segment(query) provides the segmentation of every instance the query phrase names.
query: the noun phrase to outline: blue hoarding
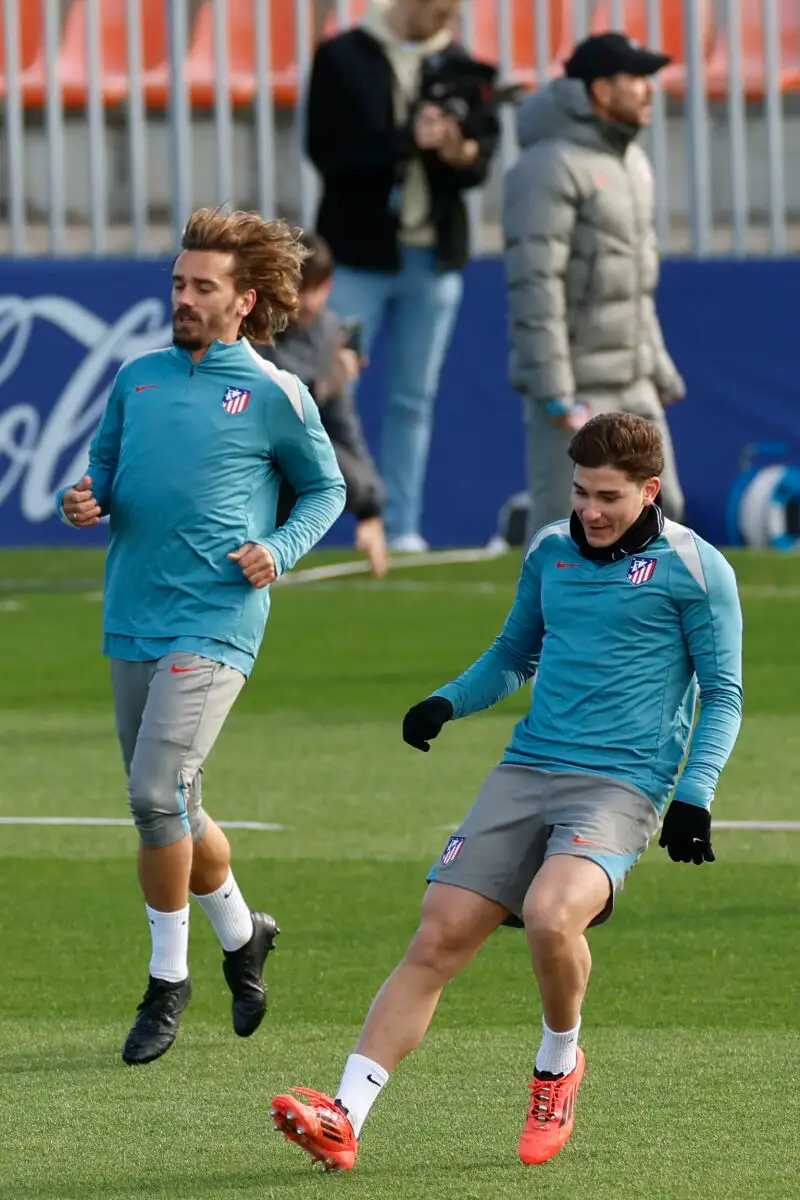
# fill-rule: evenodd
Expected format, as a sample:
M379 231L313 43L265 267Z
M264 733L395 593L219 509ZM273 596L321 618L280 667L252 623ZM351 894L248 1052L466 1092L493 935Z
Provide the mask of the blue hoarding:
M800 261L673 261L665 264L659 306L668 344L689 385L688 397L669 411L687 502L687 520L704 536L719 544L740 540L793 547L800 525L800 409L796 396L796 296L800 286ZM0 261L0 544L85 544L104 540L103 528L78 535L53 518L52 501L58 487L83 475L89 443L115 371L125 359L169 342L169 263L148 261ZM525 483L520 402L507 383L506 311L502 265L486 259L468 268L464 303L442 380L426 492L424 531L433 545L482 545L494 533L500 506ZM386 356L379 342L361 388L360 403L369 441L377 444ZM347 541L349 530L346 520L329 536L332 542Z

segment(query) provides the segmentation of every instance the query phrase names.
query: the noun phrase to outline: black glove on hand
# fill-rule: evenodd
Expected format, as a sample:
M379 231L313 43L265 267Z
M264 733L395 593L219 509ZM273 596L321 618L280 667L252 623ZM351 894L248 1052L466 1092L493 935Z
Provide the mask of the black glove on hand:
M676 862L693 862L699 866L704 860L712 863L715 859L711 844L711 815L708 809L674 799L665 814L658 846L667 848L670 858Z
M403 740L411 746L426 753L430 750L429 742L437 737L445 723L453 718L453 706L447 699L437 696L432 696L412 707L406 714L403 721Z

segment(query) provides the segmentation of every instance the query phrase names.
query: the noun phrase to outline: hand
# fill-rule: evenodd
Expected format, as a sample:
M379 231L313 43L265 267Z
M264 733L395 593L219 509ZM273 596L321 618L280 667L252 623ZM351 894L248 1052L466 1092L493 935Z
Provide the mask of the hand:
M359 356L354 350L344 347L336 350L334 357L334 372L344 383L353 383L358 379L361 368L361 361Z
M443 111L439 106L426 102L421 105L414 121L413 128L414 140L419 150L438 150L444 143L447 136L448 126L448 119Z
M715 858L711 844L711 815L709 810L674 798L665 814L658 846L666 848L673 862L693 862L700 866L704 861L713 862Z
M478 141L471 139L465 139L463 132L458 122L452 117L446 116L445 121L444 139L438 149L439 157L448 164L454 167L465 167L471 165L477 157L480 149Z
M685 394L680 392L674 393L662 393L659 398L663 406L666 407L680 401L685 398Z
M572 423L573 418L571 412L560 414L555 414L550 416L550 421L555 428L565 433L569 434L574 431L574 427Z
M77 528L88 528L99 523L101 509L91 490L92 480L88 474L75 486L66 490L62 499L62 507L64 515L71 524Z
M245 577L254 588L262 588L266 586L277 578L277 570L273 557L269 550L259 544L248 542L235 551L228 554L228 559L239 564Z
M345 347L338 347L332 354L327 372L315 385L314 393L317 404L325 404L331 397L340 396L347 386L358 379L362 365L361 360L356 352Z
M411 746L426 753L430 750L429 742L438 736L444 724L453 718L453 705L443 697L431 696L411 708L406 714L403 721L403 740Z
M371 574L377 578L385 577L389 569L389 555L382 518L376 516L359 521L356 527L354 544L356 549L366 554Z

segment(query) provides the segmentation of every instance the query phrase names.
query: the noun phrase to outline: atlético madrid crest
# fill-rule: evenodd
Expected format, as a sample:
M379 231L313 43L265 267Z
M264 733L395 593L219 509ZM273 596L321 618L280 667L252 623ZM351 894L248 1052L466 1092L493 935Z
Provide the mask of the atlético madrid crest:
M226 412L233 415L244 412L248 405L251 393L251 391L230 386L226 388L223 398L222 405Z
M451 836L441 857L441 861L443 865L448 865L454 861L460 852L466 839L462 836Z
M645 583L651 578L656 568L657 560L653 558L632 557L627 576L628 580L635 586Z

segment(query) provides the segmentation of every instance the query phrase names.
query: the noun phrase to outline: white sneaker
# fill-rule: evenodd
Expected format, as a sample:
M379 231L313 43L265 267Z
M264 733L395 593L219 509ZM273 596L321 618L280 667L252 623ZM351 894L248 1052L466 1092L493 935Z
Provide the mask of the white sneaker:
M389 548L391 552L403 554L426 553L430 549L429 545L422 536L416 533L408 533L397 537L389 541Z

